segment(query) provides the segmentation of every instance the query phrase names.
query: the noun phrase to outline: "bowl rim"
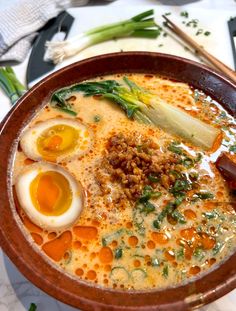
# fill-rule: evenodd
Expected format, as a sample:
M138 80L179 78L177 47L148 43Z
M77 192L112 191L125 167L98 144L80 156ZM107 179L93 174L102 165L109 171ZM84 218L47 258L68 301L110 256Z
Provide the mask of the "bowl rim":
M220 267L196 280L174 288L160 290L142 291L137 291L131 292L106 289L97 287L84 282L76 282L83 290L79 290L76 286L75 282L46 262L43 257L36 254L23 234L20 228L15 229L24 248L28 244L26 248L28 254L23 254L20 246L17 246L13 239L16 235L13 231L13 226L16 222L15 218L9 219L12 212L10 205L12 200L9 179L9 173L6 168L11 165L7 157L0 157L0 170L4 172L0 177L0 189L3 189L1 198L0 213L3 212L3 217L0 218L0 245L3 250L27 279L53 297L73 306L83 308L83 310L91 310L95 308L99 310L140 310L144 311L151 310L184 310L188 308L197 307L210 302L224 295L236 287L236 270L233 266L227 267L225 263L221 264ZM134 58L140 61L148 58L150 62L155 60L181 63L184 68L189 66L203 72L205 76L209 75L211 81L219 83L215 85L226 85L236 93L236 85L230 80L217 71L191 60L176 56L166 54L149 52L120 52L101 55L86 59L69 65L51 74L39 82L24 95L5 117L1 123L0 128L0 144L3 154L8 150L8 155L13 143L12 137L16 134L10 131L13 121L17 122L17 117L26 120L32 115L32 111L23 110L24 116L20 116L18 111L23 109L26 102L29 107L29 102L33 101L33 107L38 107L37 99L33 96L39 92L44 92L45 101L57 87L47 92L48 84L52 84L61 77L71 71L73 72L77 67L81 68L89 67L93 64L103 64L107 62L113 67L112 62L119 59L124 62L129 59ZM40 264L44 264L43 269L47 276L46 278L40 269L32 264L31 258L39 260ZM62 287L65 278L70 286L75 286L73 293ZM215 271L219 271L223 265L226 268L221 271L219 278L214 278ZM230 260L235 262L236 256L236 251L226 262ZM205 290L203 294L199 285L199 281L203 283ZM229 107L230 112L235 115L236 107ZM19 131L23 123L14 125ZM145 297L144 301L138 297L141 292ZM214 96L214 90L209 89L210 96ZM104 75L111 73L109 70L104 71ZM227 94L223 94L226 98L222 100L227 102L227 98ZM126 306L121 304L125 301L129 303ZM135 72L135 71L127 68L127 72ZM64 86L71 85L66 80ZM124 72L125 67L123 64L123 69L119 72ZM141 72L145 73L145 69L136 72ZM162 299L165 291L166 298ZM184 294L180 295L180 289ZM4 215L3 207L6 210ZM155 304L150 303L151 299ZM96 75L91 74L91 76L96 77Z

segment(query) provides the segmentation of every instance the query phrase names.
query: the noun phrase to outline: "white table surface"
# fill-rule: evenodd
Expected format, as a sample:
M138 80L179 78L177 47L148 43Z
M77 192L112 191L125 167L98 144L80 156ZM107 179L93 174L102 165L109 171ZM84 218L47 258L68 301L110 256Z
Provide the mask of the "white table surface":
M144 5L155 6L156 11L165 12L171 11L177 15L184 10L188 10L191 14L193 18L198 18L204 27L208 27L212 34L207 41L205 37L198 38L199 42L208 50L223 61L228 65L233 68L233 60L225 21L231 16L236 16L236 2L233 0L202 0L198 1L190 0L178 0L174 1L162 0L158 1L154 0L118 0L105 6L104 1L100 8L91 7L91 12L101 14L103 8L109 11L116 9L117 12L129 4L129 10L124 10L124 15L131 16L130 12ZM23 275L18 271L14 265L0 249L0 311L23 311L28 310L30 303L34 302L38 306L37 311L71 311L76 309L66 305L52 298L37 288L31 283L25 279ZM125 41L120 42L118 39L118 43L107 43L97 46L95 51L91 48L68 60L58 67L59 68L75 61L107 51L118 51L121 47L125 50L137 50L139 42L134 40L128 43ZM145 42L147 45L147 50L171 53L197 60L195 56L186 52L183 48L171 38L162 42L160 37L158 43L154 45L149 42ZM200 309L202 311L232 311L236 310L236 289L230 293L214 302ZM85 25L82 20L86 18L86 14L82 14L82 9L79 8L70 10L70 13L78 17L75 22L71 31L70 36L76 34L77 25L82 31L83 29L80 24ZM10 109L9 102L5 95L0 91L0 121ZM25 81L25 76L28 59L28 57L23 63L14 67L17 74L21 81ZM0 10L13 3L16 0L0 0ZM97 23L96 18L91 18L91 27ZM165 44L162 48L158 48L158 44ZM165 5L172 5L170 7ZM107 20L109 23L109 16ZM179 6L180 4L185 6Z

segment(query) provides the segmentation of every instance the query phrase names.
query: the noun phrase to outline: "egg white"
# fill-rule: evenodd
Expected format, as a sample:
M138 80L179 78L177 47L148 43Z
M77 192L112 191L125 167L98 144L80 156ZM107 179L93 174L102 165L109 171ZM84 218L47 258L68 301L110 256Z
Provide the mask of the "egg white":
M88 152L91 146L92 139L92 135L91 131L87 127L87 126L77 121L72 119L58 118L54 118L38 123L31 127L25 130L22 135L20 142L20 146L27 157L36 161L44 160L43 156L39 152L37 148L37 140L40 135L46 130L51 127L58 125L65 125L70 126L77 130L81 130L81 137L80 141L85 139L88 141L87 150L81 150L79 146L72 152L61 155L57 157L56 162L67 161L71 159L76 156L81 156ZM89 136L85 138L84 135L88 130Z
M51 230L55 230L64 229L72 225L78 218L82 210L83 202L83 195L81 185L77 182L73 176L60 166L53 164L42 162L40 163L36 163L29 166L18 177L16 181L15 187L18 200L21 206L27 215L33 222L39 226L44 229ZM49 216L41 214L34 206L31 198L30 191L30 184L38 174L48 171L53 171L57 172L61 174L66 178L69 183L72 193L72 201L70 206L63 214L56 216Z

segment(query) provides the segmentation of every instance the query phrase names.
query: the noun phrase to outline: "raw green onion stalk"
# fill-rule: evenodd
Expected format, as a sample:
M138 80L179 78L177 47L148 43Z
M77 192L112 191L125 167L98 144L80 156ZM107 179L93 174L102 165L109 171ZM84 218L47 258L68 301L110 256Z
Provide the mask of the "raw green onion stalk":
M115 38L132 36L150 38L155 38L159 35L161 30L159 26L157 26L154 20L154 10L149 10L131 18L123 21L94 28L86 32L80 34L68 40L63 41L59 42L54 41L45 43L48 48L48 58L52 60L56 64L61 62L65 59L78 53L89 46L109 40Z
M12 104L13 104L26 92L26 88L25 87L17 78L15 74L15 73L11 67L1 67L0 70L0 86L9 98Z
M128 117L136 120L141 123L153 125L159 127L172 134L179 136L195 145L203 148L207 150L211 149L221 133L220 130L192 116L180 109L164 101L154 94L145 89L140 87L126 77L125 76L123 85L114 80L106 80L98 82L86 82L74 85L72 87L62 89L54 93L52 97L52 105L66 105L66 99L70 96L72 92L83 92L85 96L99 95L103 98L106 98L115 102L121 106L126 113Z

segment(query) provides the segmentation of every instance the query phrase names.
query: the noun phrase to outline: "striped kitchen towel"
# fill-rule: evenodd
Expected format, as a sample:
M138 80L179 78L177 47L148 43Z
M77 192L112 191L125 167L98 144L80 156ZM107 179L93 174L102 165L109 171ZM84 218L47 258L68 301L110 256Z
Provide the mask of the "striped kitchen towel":
M79 6L87 4L90 0L18 0L14 1L3 10L0 11L0 62L7 61L11 61L22 62L25 58L31 46L33 40L37 34L37 30L44 26L48 20L57 16L62 11L70 7Z

